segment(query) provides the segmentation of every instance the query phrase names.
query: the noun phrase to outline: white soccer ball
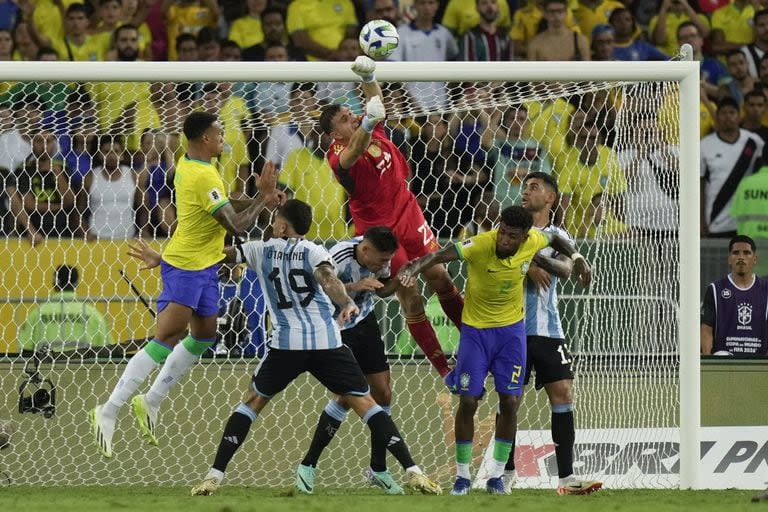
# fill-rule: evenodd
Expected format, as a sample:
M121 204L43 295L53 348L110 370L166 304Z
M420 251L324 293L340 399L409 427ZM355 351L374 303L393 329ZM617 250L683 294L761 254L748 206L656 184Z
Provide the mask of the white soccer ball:
M382 59L390 56L398 46L399 42L399 36L396 27L391 23L385 20L378 19L368 22L362 29L359 36L359 42L362 50L365 54L374 59Z

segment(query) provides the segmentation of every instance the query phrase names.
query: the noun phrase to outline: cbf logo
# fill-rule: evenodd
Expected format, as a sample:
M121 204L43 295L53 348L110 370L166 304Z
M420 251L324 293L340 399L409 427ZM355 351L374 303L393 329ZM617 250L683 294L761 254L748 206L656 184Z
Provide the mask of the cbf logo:
M462 373L460 376L460 388L465 391L467 391L469 387L470 383L470 375L467 373Z
M738 305L737 312L737 320L740 325L739 328L752 328L748 325L751 324L752 314L752 305L748 303L742 303ZM746 326L748 327L741 327Z

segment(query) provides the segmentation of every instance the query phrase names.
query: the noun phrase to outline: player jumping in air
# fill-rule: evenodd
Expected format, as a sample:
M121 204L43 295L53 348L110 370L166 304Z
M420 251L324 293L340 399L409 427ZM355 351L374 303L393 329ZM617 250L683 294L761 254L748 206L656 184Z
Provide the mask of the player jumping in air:
M163 252L161 267L162 291L157 301L158 311L155 336L147 345L132 357L106 403L97 406L89 412L89 418L97 445L104 457L112 458L112 439L119 410L132 396L132 408L141 431L150 444L157 445L156 427L160 403L207 349L215 343L219 293L217 271L223 255L225 233L241 235L254 224L259 214L265 207L278 205L284 196L276 190L277 172L271 161L265 164L258 186L261 195L255 200L228 200L221 177L210 161L222 152L224 144L221 125L214 115L195 111L184 120L183 131L189 142L188 153L177 163L174 181L178 219L175 231ZM161 363L161 369L146 395L134 395L150 373Z
M438 244L414 196L408 188L406 180L411 171L403 154L385 134L381 121L385 119L385 109L381 100L382 92L374 76L376 63L367 56L359 56L353 64L351 69L363 79L362 87L366 98L366 114L361 120L347 108L336 104L324 107L320 117L320 129L335 138L327 154L328 162L340 184L345 188L349 196L349 205L357 236L372 226L387 226L394 232L400 245L392 260L391 268L395 275L407 261L437 250ZM426 317L423 300L417 287L399 287L396 291L411 335L441 376L445 376L450 370L434 330ZM443 265L436 265L423 272L430 289L437 294L445 314L460 329L463 298Z
M517 414L523 390L524 371L526 367L525 310L523 282L534 255L541 249L550 246L560 253L573 258L575 273L586 286L592 276L589 265L567 240L557 234L531 229L533 221L531 214L518 205L502 210L499 228L446 247L408 264L400 274L403 285L414 285L416 274L435 264L462 259L467 262L466 302L463 314L457 363L448 386L461 396L455 420L457 476L451 493L457 495L467 495L471 487L470 468L474 430L474 417L487 373L492 372L499 397L499 416L496 427L494 446L494 464L486 484L487 492L494 494L505 494L503 474L517 430Z
M338 277L360 310L358 315L341 327L342 342L352 351L371 387L371 395L387 414L391 414L390 406L391 400L390 372L385 348L374 309L374 294L383 297L391 295L399 283L396 279L390 279L390 262L398 247L398 243L390 228L380 226L367 229L364 236L337 243L330 251ZM296 487L301 492L310 494L319 458L326 446L330 443L347 414L350 407L342 397L335 397L330 400L321 414L308 451L297 469ZM389 494L402 494L403 490L387 469L385 447L372 442L370 464L364 473L368 482L383 489Z
M345 401L368 425L374 442L383 450L390 450L406 471L408 487L429 494L441 494L441 488L426 476L413 460L403 438L389 416L371 397L368 383L350 349L342 341L339 325L347 325L360 311L346 291L344 284L337 278L332 259L324 248L303 238L311 226L312 219L311 206L298 200L289 200L279 209L272 225L273 238L266 242L253 241L225 249L226 262L245 263L257 272L274 325L267 354L257 367L244 402L237 407L227 422L211 469L203 481L192 489L192 495L210 495L218 489L228 465L237 450L243 443L252 424L274 396L281 392L302 373L309 372L331 392L343 396ZM313 491L313 482L303 482L309 492ZM335 320L334 307L340 310Z

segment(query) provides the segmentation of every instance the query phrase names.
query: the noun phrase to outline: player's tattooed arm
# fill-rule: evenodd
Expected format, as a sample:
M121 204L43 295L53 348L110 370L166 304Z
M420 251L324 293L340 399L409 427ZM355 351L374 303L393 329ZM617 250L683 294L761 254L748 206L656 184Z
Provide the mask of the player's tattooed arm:
M403 266L397 275L397 280L404 286L409 287L415 285L416 281L417 275L427 269L437 264L441 264L446 263L460 259L459 253L456 249L455 245L451 244L437 251L424 256L418 259L414 260Z
M544 270L551 274L561 278L566 279L570 277L573 267L573 260L563 255L554 258L537 253L533 258L533 262Z
M352 317L358 314L359 310L347 293L345 286L337 277L332 265L326 263L322 263L314 270L314 277L323 290L328 296L340 309L337 319L338 325L343 325Z
M549 234L545 233L549 240L552 248L559 253L571 259L573 263L572 273L575 273L581 284L586 287L590 284L592 277L592 270L588 261L580 254L576 250L573 244L567 239L557 234Z
M278 171L274 163L270 161L266 161L257 182L259 193L258 197L249 201L243 210L238 211L231 201L220 208L213 214L214 218L231 234L238 236L243 235L254 225L259 215L265 208L279 206L285 199L284 193L277 188ZM237 206L243 206L240 201Z

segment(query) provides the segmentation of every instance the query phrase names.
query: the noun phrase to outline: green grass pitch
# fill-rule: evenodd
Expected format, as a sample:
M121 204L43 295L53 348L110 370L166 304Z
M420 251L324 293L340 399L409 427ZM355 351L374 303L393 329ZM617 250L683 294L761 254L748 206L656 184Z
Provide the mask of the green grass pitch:
M443 512L542 511L594 512L599 511L643 511L666 512L671 511L722 512L755 511L768 510L768 502L755 504L750 502L753 491L604 490L588 496L558 496L552 491L515 490L510 496L488 496L478 490L466 497L443 496L385 496L372 489L348 490L324 490L314 496L301 496L288 489L266 489L224 486L216 496L191 498L187 487L12 487L0 488L0 510L7 511L60 512L109 511L154 512L161 511L210 512L291 512L307 510L313 512L359 510L363 507L375 512L430 512L438 509Z

